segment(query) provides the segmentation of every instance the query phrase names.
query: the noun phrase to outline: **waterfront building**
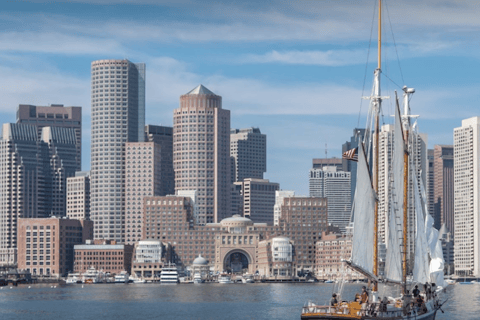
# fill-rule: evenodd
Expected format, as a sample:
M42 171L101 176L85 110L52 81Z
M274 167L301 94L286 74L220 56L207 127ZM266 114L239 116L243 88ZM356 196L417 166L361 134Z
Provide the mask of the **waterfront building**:
M479 166L480 154L480 117L473 117L468 119L462 120L462 126L454 129L454 241L454 254L455 274L458 276L469 276L480 277L480 244L479 240L480 234L480 217L479 213L480 207L480 192L479 188L480 174Z
M191 265L194 259L199 255L210 261L214 267L215 271L238 270L239 266L232 266L232 263L242 263L241 269L253 273L260 270L257 252L261 241L281 236L290 238L295 245L292 264L293 268L293 274L300 270L313 271L315 256L315 242L320 238L321 232L329 229L327 221L327 199L306 197L296 198L285 198L282 207L281 218L278 226L269 226L264 223L254 223L251 219L237 215L224 219L219 223L212 223L204 225L196 225L192 217L192 206L189 198L174 196L164 197L145 197L145 230L144 239L155 239L172 245L172 261L178 265Z
M263 176L266 171L266 159L267 155L266 148L266 135L261 133L260 128L248 128L244 129L230 129L230 155L233 159L233 166L232 171L235 175L231 177L232 182L239 181L243 181L248 178L263 179Z
M154 125L147 125L145 128L145 141L155 142L159 146L160 152L160 172L161 183L160 190L158 194L162 196L175 193L175 179L173 167L173 127Z
M91 65L92 138L91 143L91 218L94 222L94 239L111 239L123 244L126 235L125 228L125 142L143 142L145 138L145 63L134 63L126 60L101 60L93 61Z
M198 223L202 224L211 223L219 221L230 212L230 163L230 111L222 108L222 97L215 94L203 86L200 85L180 97L180 107L174 110L173 145L175 180L175 190L197 190Z
M17 218L39 218L48 217L53 213L65 217L66 207L66 178L74 174L76 159L74 129L57 127L44 127L39 139L37 128L33 125L21 124L3 124L0 142L0 265L11 265L16 263L17 237Z
M66 216L71 219L84 220L90 220L90 171L77 171L74 177L67 177L67 212Z
M131 268L133 251L133 245L128 245L118 244L113 240L88 240L83 244L74 245L74 273L84 273L92 266L97 270L101 270L106 273L115 274L119 274L123 271L131 272Z
M342 171L349 172L351 173L351 202L353 203L354 196L356 187L357 169L357 161L350 161L342 157ZM350 141L346 141L342 146L342 154L348 151L358 147L359 142L363 141L365 133L365 129L359 128L355 128L353 131L353 135L351 136Z
M165 263L170 261L171 247L169 244L165 245L159 240L141 240L136 243L134 249L134 256L132 266L132 275L146 280L157 281L160 279L160 275L162 268Z
M454 150L454 146L450 145L435 145L433 150L434 152L434 192L434 212L433 216L435 220L435 227L438 231L442 225L445 225L446 229L453 234L454 230Z
M80 171L81 169L82 128L82 108L77 106L64 107L62 104L53 104L49 106L21 105L17 108L16 122L19 123L33 125L37 127L38 138L41 139L42 127L55 127L72 128L75 130L76 148L76 167L75 171Z
M282 279L288 279L295 276L293 266L293 243L288 237L275 237L269 240L263 240L258 245L258 253L259 275L269 278Z
M310 181L309 179L310 193L310 197L323 197L328 199L328 223L339 227L342 233L345 233L345 227L349 224L351 215L351 173L349 172L337 171L337 166L325 166L322 168L312 168L310 171Z
M87 239L91 239L93 235L93 222L86 220L79 220L62 217L51 217L47 218L22 218L18 219L18 268L26 270L35 275L65 276L66 273L73 271L74 261L74 246L78 244L84 243Z
M285 190L276 190L275 193L274 217L274 225L278 227L281 217L281 209L283 204L284 198L289 197L294 197L295 195L295 191Z
M256 223L265 223L273 226L274 220L275 191L279 190L279 184L271 182L266 179L256 179L248 178L243 181L242 189L243 201L243 215Z
M352 246L351 237L343 234L327 233L323 232L320 240L316 242L315 260L316 262L315 269L317 277L326 280L338 279L342 278L342 275L346 275L346 280L357 279L362 279L365 277L347 267L343 261L348 260L351 255Z

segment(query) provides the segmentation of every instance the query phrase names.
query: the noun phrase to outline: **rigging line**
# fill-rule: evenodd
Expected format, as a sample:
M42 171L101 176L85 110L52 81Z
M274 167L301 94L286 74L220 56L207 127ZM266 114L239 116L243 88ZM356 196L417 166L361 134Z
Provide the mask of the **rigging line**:
M402 79L402 83L405 83L402 70L400 61L397 48L396 43L394 36L393 29L391 22L389 13L388 8L387 2L385 0L385 7L387 12L387 16L389 21L392 38L396 54L399 67L400 74Z
M395 85L400 89L402 90L402 86L399 85L389 77L385 74L383 72L382 75L383 75Z
M376 2L375 0L374 5L373 15L372 17L371 30L367 55L367 60L365 65L364 78L363 83L362 94L360 100L360 105L358 118L357 123L357 128L361 127L360 126L360 121L362 105L363 101L362 97L364 96L366 80L368 68L369 58L371 45L373 34L373 27L375 19L376 13L375 15L376 9Z

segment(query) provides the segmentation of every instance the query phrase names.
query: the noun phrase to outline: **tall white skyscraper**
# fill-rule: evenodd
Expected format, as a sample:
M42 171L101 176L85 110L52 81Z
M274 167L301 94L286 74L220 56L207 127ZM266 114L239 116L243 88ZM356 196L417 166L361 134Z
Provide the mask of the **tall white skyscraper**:
M337 166L326 166L322 168L312 168L310 171L310 197L318 197L327 198L328 216L328 223L339 227L342 233L345 233L345 227L349 224L351 213L351 173L349 172L337 171Z
M378 196L379 200L378 217L379 227L378 231L379 237L379 242L388 244L388 238L387 229L389 212L392 199L393 182L391 178L391 171L395 133L393 124L382 126L379 138L379 173ZM427 188L428 159L427 150L427 135L420 133L409 133L410 147L409 151L409 171L417 170L417 174L410 173L410 177L415 176L419 176L423 185ZM408 215L408 254L414 255L415 231L415 216L413 186L413 180L410 179L408 183L408 197L410 197L407 215ZM400 216L404 213L396 213ZM413 261L413 257L409 260Z
M480 238L480 218L479 214L480 206L480 161L480 117L473 117L462 121L462 126L454 129L454 256L455 274L461 276L480 276L480 246L479 242Z
M145 135L145 63L133 63L127 60L99 60L91 63L92 130L91 151L91 218L94 222L94 238L115 240L121 243L125 243L125 142L143 142Z

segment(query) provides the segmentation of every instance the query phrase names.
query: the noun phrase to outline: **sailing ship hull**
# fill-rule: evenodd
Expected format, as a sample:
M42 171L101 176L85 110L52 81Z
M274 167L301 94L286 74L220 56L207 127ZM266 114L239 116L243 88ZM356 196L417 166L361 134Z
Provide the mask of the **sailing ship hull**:
M381 316L383 315L371 316L365 316L345 314L319 313L305 313L301 315L301 320L435 320L437 310L434 310L420 315L415 314L409 315L397 315L388 316L390 315Z

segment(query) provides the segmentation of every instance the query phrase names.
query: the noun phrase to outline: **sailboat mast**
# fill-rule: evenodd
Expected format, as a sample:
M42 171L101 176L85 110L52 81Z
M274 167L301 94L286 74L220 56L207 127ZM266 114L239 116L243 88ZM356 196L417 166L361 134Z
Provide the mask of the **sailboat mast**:
M376 104L375 121L374 147L373 168L374 180L373 178L374 186L374 191L378 196L379 175L379 118L381 102L380 91L380 83L381 61L381 0L379 0L378 34L378 67L375 73L375 80L376 84L375 91L376 101L373 103ZM373 243L374 247L373 254L374 261L373 262L373 274L378 277L378 197L375 202L374 219L374 239ZM373 288L373 291L378 291L378 285L375 281Z
M407 242L408 218L408 180L409 160L408 151L409 150L405 149L404 156L404 196L403 203L404 201L403 211L403 248L402 271L403 293L406 294L407 268L407 256L408 246ZM407 126L405 133L404 141L406 141L408 146L409 132Z

